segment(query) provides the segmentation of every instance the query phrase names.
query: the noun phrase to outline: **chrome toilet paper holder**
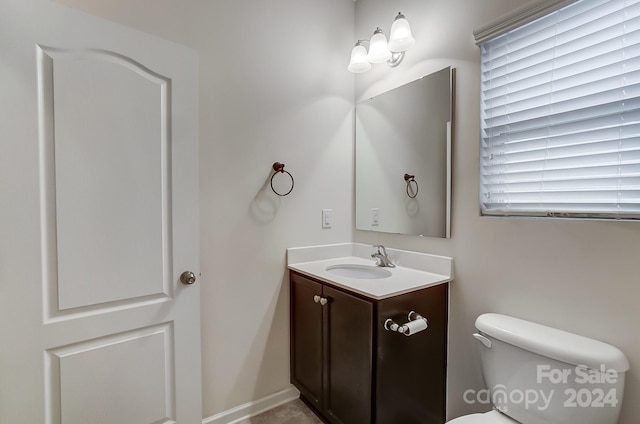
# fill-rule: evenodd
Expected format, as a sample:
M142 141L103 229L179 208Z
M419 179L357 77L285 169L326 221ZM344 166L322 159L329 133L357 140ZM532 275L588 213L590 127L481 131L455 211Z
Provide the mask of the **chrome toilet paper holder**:
M428 320L424 317L414 311L410 311L407 316L408 322L404 324L399 324L395 322L389 318L384 322L384 326L385 330L390 331L397 332L402 334L406 336L410 336L425 330L428 328Z

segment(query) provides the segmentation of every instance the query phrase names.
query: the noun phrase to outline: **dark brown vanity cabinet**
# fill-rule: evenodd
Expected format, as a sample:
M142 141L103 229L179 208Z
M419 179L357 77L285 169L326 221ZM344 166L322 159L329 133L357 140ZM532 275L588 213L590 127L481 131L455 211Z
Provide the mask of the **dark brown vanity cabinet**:
M301 391L301 397L309 404L329 423L344 424L443 424L445 417L446 339L448 292L448 285L444 284L381 300L371 299L291 271L290 275L291 323L291 381ZM398 333L384 330L384 322L388 317L399 323L407 322L407 314L411 309L427 317L429 324L427 330L408 337Z
M291 337L292 345L291 368L292 383L299 389L306 400L332 423L371 423L372 381L372 370L371 361L373 349L373 307L372 303L301 276L291 273Z

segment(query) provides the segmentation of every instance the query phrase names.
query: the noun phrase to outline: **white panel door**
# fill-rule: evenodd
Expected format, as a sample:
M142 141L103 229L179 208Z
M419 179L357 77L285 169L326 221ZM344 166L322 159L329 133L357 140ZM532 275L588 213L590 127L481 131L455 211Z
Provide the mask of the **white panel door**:
M59 424L112 424L201 423L201 408L199 282L184 285L179 278L187 270L199 276L197 135L197 58L193 50L42 0L0 0L0 423Z

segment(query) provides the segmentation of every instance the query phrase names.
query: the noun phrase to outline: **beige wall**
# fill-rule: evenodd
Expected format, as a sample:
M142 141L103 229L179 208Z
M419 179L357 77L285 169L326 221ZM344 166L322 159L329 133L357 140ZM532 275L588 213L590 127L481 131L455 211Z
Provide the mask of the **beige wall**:
M378 24L388 31L395 14L400 10L408 17L418 41L398 69L375 64L373 71L356 77L356 100L414 79L445 64L452 64L458 68L457 123L454 147L452 240L433 239L355 231L356 242L382 243L391 247L450 255L455 258L455 281L451 284L450 339L448 390L448 418L483 409L465 404L461 394L467 389L481 388L482 381L476 349L471 337L475 316L490 311L509 314L571 331L611 343L624 351L631 362L631 371L627 376L625 401L620 424L636 424L640 415L640 404L634 401L640 398L640 340L638 334L640 287L640 224L619 222L586 222L539 219L481 218L478 211L479 159L479 86L478 49L474 46L472 30L527 2L511 0L434 0L413 1L359 0L356 4L356 38L368 38Z
M497 311L552 325L612 343L625 351L631 363L621 424L634 424L640 414L640 381L636 370L640 365L640 343L635 325L640 319L638 276L640 272L640 224L626 223L484 218L478 216L478 51L471 30L528 1L519 0L360 0L355 4L349 0L136 0L57 0L63 3L195 48L200 56L201 217L203 377L204 417L284 389L288 383L288 294L283 285L285 247L348 241L385 244L392 247L454 256L457 276L451 288L449 383L449 417L480 409L463 403L462 391L482 385L477 355L471 337L475 317L482 312ZM453 238L446 240L353 231L353 77L344 70L355 38L369 38L376 25L388 30L397 11L403 10L412 24L418 42L398 69L376 64L371 72L356 77L356 101L412 80L428 72L453 64L458 70L457 135L454 141ZM261 190L275 160L284 162L297 180L293 194L281 199ZM320 230L320 209L334 209L334 229Z

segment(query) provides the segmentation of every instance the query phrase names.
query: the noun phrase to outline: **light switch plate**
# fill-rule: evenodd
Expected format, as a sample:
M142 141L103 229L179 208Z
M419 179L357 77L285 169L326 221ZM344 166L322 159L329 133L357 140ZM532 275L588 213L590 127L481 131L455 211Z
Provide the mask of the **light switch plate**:
M322 227L323 229L327 229L332 228L332 210L330 209L323 209L322 212Z

